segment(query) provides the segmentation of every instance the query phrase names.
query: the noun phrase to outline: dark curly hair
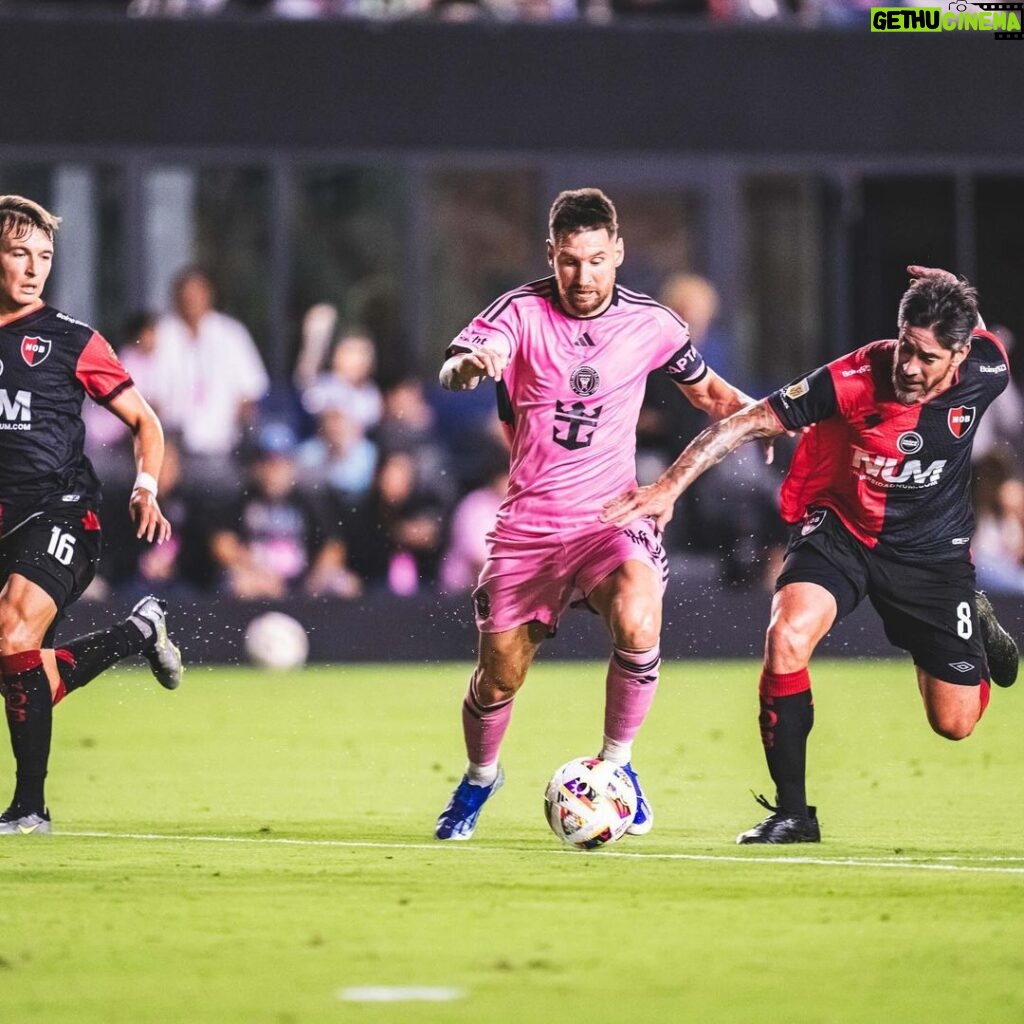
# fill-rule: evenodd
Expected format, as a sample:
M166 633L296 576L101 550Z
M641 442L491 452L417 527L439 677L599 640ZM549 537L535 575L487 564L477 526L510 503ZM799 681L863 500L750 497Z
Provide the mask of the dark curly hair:
M954 280L936 275L916 279L903 295L899 306L898 324L901 329L905 326L931 329L942 346L955 352L964 348L970 340L972 332L978 324L978 298L976 289L963 279Z

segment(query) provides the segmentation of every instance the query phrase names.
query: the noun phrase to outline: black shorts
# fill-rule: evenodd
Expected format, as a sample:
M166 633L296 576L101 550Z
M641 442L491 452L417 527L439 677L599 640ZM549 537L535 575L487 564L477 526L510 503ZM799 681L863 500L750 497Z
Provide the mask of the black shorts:
M893 560L866 546L851 535L832 510L816 509L793 528L781 574L776 582L776 591L789 583L811 582L826 588L836 598L838 622L867 596L882 619L887 639L895 646L908 651L916 664L938 680L963 685L977 685L989 676L975 605L975 568L968 558L919 565Z
M24 522L0 540L0 582L5 583L12 574L20 574L43 589L55 602L59 613L78 599L94 577L102 549L102 536L98 517L92 512L76 511L66 513L44 512Z

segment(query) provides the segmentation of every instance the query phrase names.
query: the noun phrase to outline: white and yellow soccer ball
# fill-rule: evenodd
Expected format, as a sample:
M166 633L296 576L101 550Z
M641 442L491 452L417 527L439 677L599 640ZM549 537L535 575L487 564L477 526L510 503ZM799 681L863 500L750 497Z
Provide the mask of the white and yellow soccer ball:
M294 618L281 612L271 611L257 616L247 626L244 640L245 652L252 663L262 668L281 670L294 669L305 664L309 651L309 641L304 627Z
M555 772L545 791L545 815L552 830L564 842L580 848L589 849L619 840L630 826L637 809L638 797L630 778L621 766L596 758L577 758L566 763Z

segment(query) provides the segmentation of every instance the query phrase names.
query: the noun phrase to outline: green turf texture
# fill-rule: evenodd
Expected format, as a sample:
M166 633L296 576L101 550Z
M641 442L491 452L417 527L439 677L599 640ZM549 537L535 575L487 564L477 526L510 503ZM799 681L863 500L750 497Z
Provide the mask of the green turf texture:
M909 663L848 661L814 666L817 723L811 738L811 799L819 804L824 843L773 849L736 847L733 836L763 816L747 790L769 790L756 725L755 664L679 662L664 667L660 693L633 758L656 811L655 831L588 854L562 847L543 822L542 793L548 776L565 759L595 753L600 735L604 667L593 663L538 662L519 699L502 758L509 778L469 843L437 843L431 827L463 767L459 710L469 665L324 667L283 675L243 669L194 669L176 693L163 692L143 670L113 671L58 707L48 794L56 830L51 837L0 837L0 1021L51 1024L226 1024L583 1022L997 1022L1024 1021L1024 816L1021 794L1024 687L997 692L976 736L957 744L939 739L926 726ZM352 1002L345 991L368 986L457 989L453 1001Z

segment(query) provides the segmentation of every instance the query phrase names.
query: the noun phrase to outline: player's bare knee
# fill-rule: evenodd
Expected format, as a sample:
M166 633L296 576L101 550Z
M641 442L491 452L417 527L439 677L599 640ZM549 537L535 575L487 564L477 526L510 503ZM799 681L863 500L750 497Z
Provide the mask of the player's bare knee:
M35 630L30 627L17 607L10 602L0 601L0 654L9 654L37 648L40 644Z
M978 721L977 715L968 712L950 713L933 713L928 718L933 731L943 738L953 741L957 741L965 739L971 735Z
M525 678L525 672L520 673L507 671L498 673L479 671L475 686L480 703L485 707L504 702L514 697Z
M525 680L530 660L512 656L492 656L484 659L477 666L474 687L481 702L486 707L513 698Z
M790 621L772 623L766 635L765 650L765 664L770 671L786 673L799 670L808 664L814 648L814 639L812 634L801 630Z
M647 650L657 645L659 641L661 624L661 611L660 604L650 601L634 599L630 601L616 602L609 617L609 628L615 645L626 650Z

